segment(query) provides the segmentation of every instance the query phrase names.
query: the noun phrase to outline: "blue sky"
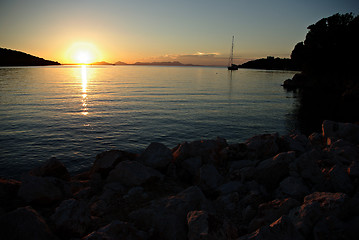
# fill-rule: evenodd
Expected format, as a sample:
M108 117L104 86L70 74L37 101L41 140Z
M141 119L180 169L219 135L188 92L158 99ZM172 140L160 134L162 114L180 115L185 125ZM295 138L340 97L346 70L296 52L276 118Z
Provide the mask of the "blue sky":
M184 0L178 1L166 0L105 0L101 1L85 0L47 0L0 0L0 46L23 51L45 58L59 61L63 63L71 61L71 55L76 45L90 46L96 56L96 60L133 62L140 61L176 61L209 64L225 63L229 53L232 35L235 35L235 54L238 63L251 59L269 56L288 57L297 42L304 40L308 26L323 18L338 13L352 12L357 15L359 11L359 1L349 0L306 0L302 1L286 0L224 0L220 1L206 0Z

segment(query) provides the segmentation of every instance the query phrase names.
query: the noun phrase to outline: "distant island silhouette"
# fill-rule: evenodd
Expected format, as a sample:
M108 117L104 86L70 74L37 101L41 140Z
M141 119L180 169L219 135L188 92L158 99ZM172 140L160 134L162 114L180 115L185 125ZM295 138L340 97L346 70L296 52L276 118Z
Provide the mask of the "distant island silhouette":
M174 62L137 62L132 65L149 65L166 66L196 66L192 64L184 64L177 61L172 61Z
M62 65L58 62L52 61L43 59L43 58L38 57L22 52L14 50L4 48L0 48L0 66L35 66L56 65Z
M201 65L188 64L184 64L180 62L176 61L170 62L138 62L131 64L120 61L118 61L112 64L113 63L104 62L106 61L103 61L99 62L92 63L89 65L139 65L162 66L199 66Z

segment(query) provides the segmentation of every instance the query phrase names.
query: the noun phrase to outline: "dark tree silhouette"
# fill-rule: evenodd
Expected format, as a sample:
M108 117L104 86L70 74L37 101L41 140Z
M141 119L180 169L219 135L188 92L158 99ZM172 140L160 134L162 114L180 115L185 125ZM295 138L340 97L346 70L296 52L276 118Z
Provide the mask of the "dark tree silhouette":
M316 23L308 27L309 30L304 41L297 44L292 52L291 57L294 62L303 67L303 73L323 76L323 74L331 76L335 73L343 74L339 70L345 70L351 73L353 72L354 57L357 57L353 54L358 54L359 30L359 16L354 17L352 13L348 13L346 14L336 14L330 17L321 19Z
M33 66L54 65L60 65L60 63L43 59L23 52L11 50L10 49L0 48L0 66Z
M359 103L359 80L357 73L359 50L359 16L355 16L351 13L345 14L337 14L320 20L316 23L309 26L305 41L297 43L291 54L291 58L295 64L301 68L302 72L294 76L292 80L285 81L284 86L288 89L299 89L299 96L300 104L297 110L298 118L306 125L318 124L307 131L318 130L319 124L325 119L329 119L338 121L359 122L359 111L357 111Z

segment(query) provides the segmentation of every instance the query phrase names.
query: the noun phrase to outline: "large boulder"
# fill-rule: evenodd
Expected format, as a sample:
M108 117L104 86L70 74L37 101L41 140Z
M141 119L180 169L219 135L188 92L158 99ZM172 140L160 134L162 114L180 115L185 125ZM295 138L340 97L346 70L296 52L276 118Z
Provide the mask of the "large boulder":
M139 161L141 162L145 165L156 169L164 169L172 160L173 159L171 150L164 145L164 144L154 142L152 143L151 143L139 157Z
M276 134L268 134L258 135L251 138L246 141L245 144L247 145L247 149L251 151L254 158L263 159L271 157L277 154L278 154L279 148L278 144L277 143L279 137L278 133L274 133Z
M32 208L28 206L29 207L22 207L1 216L0 217L0 223L1 229L0 234L0 238L5 240L21 240L25 239L30 240L55 240L57 239L52 233L47 224L40 214Z
M291 220L295 226L301 233L304 237L309 237L314 227L320 220L329 216L338 216L342 214L347 205L348 199L348 195L342 193L316 192L304 197L304 203L299 207L291 210L288 216Z
M277 190L277 194L280 198L281 196L288 197L286 196L292 197L298 200L302 200L304 196L308 195L310 190L309 189L301 178L297 176L290 176L281 181L278 189Z
M107 225L97 230L82 238L82 240L114 240L119 239L136 240L147 239L147 237L146 233L135 228L131 223L119 221L120 220L114 220L114 221Z
M306 136L301 134L290 134L292 135L282 137L283 141L288 145L289 150L294 151L299 153L303 153L311 149L311 147L312 147L310 142Z
M354 188L349 177L348 173L344 167L343 165L338 163L333 167L330 169L328 175L332 186L335 192L341 192L349 194L353 191Z
M17 207L16 206L16 202L17 194L21 184L21 182L14 180L9 180L0 178L0 216L2 213L2 211L7 211L12 210Z
M341 123L328 120L325 120L322 125L322 128L323 136L327 138L331 138L332 137L338 139L343 139L356 144L359 144L359 125L355 124L347 123Z
M18 192L18 196L20 197L28 203L39 204L51 204L58 201L62 200L65 196L70 196L70 191L69 187L66 183L59 179L47 177L28 176L24 179Z
M118 163L122 161L129 160L133 160L138 156L135 154L124 151L118 150L110 150L101 153L96 156L96 159L90 171L92 174L97 173L101 174L102 178L105 179L110 171L115 168Z
M136 161L131 161L125 160L127 161L120 162L116 167L116 168L111 171L107 179L108 182L119 182L124 185L128 187L138 186L143 184L148 181L155 179L163 179L163 175L156 170L146 166Z
M205 164L200 168L199 175L199 185L203 191L207 191L206 192L215 190L223 181L223 177L219 174L218 170L211 164Z
M300 177L308 184L320 187L320 185L322 185L326 182L325 177L317 161L321 159L323 159L323 157L320 151L316 150L312 150L309 152L305 153L298 158L290 164L290 169L291 175Z
M198 187L192 186L176 195L155 201L152 201L150 206L133 211L129 216L135 223L140 228L145 231L154 230L153 234L159 239L187 239L187 214L192 211L200 210L204 210L208 207L206 198Z
M53 177L61 179L66 181L70 180L70 175L67 169L62 162L58 160L54 157L53 157L49 159L48 159L43 165L30 171L30 175L42 177Z
M295 152L285 152L277 155L272 158L270 158L259 163L255 170L255 179L258 183L262 184L268 188L266 189L274 190L282 179L283 179L289 175L289 165L295 158Z
M208 213L205 211L192 211L187 214L188 232L188 240L199 240L208 237L209 230L208 219Z
M194 141L189 143L185 142L177 146L173 151L173 155L174 161L178 163L188 158L193 157L201 157L203 163L214 163L219 157L219 152L228 145L227 144L226 140L218 137L216 140L202 140Z
M190 157L192 158L188 158L184 160L183 160L181 165L183 169L184 169L189 173L192 178L198 175L199 170L202 164L202 162L201 157Z
M347 168L348 175L352 177L358 178L359 176L359 161L353 161L351 165Z
M57 231L60 235L64 237L68 237L73 235L79 237L80 237L87 233L91 224L91 217L89 209L87 205L84 201L81 201L73 199L69 199L62 202L56 209L55 213L51 216L51 220L53 221Z
M239 181L230 181L217 187L216 191L217 191L219 195L226 195L235 192L244 192L246 189L245 185L243 184Z
M253 231L257 229L263 225L266 225L271 223L279 218L284 215L287 215L291 209L292 209L299 206L300 202L294 199L290 198L286 198L281 200L277 199L274 200L269 202L263 203L259 205L257 215L255 219L253 219L249 226L249 231Z
M239 240L276 240L281 239L290 240L288 239L295 240L304 240L305 238L300 234L287 216L283 216L271 224L265 226L250 234L240 237Z

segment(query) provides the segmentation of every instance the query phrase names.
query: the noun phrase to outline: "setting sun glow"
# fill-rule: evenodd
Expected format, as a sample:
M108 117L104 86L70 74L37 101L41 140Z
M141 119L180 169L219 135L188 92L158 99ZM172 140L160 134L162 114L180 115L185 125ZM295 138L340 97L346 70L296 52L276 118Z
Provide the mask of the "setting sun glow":
M87 51L78 51L80 52L76 52L74 57L76 62L77 63L84 64L88 64L92 62L93 60L93 56L91 56L91 53Z
M76 42L78 43L74 43L67 51L66 54L66 58L68 62L68 63L81 64L90 64L97 61L100 61L100 53L96 46L90 43L84 42Z

